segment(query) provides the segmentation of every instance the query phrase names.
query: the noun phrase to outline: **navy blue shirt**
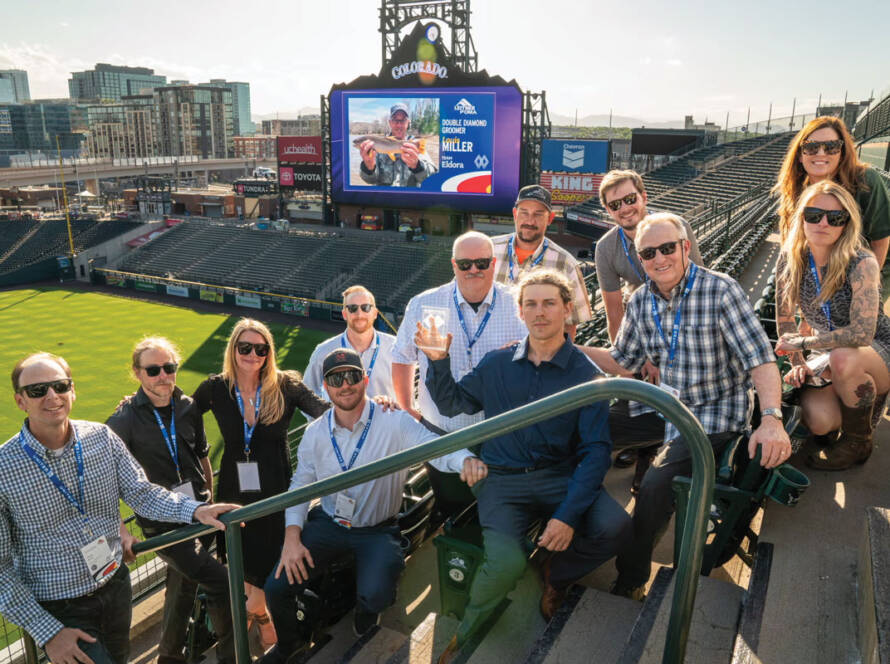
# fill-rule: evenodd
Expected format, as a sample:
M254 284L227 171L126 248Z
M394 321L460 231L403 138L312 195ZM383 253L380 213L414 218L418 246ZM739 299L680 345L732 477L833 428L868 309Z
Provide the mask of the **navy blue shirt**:
M425 383L441 414L449 417L462 413L473 414L483 409L486 419L601 376L594 364L568 340L552 358L537 366L528 360L528 336L517 347L489 352L472 371L456 382L451 374L449 358L430 362ZM581 517L597 496L606 472L610 466L611 441L608 424L608 403L602 401L491 439L482 444L481 457L484 462L504 467L519 468L570 460L576 464L565 499L552 517L573 527L577 526Z

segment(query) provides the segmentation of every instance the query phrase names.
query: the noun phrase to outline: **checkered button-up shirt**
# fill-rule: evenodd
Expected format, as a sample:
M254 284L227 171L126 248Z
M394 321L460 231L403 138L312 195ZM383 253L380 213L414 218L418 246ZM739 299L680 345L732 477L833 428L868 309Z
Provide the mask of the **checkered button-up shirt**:
M570 253L546 237L542 243L521 265L513 252L513 279L510 272L509 250L514 233L493 237L495 268L495 282L511 286L517 282L523 274L537 267L551 268L561 273L567 278L572 288L574 305L572 313L567 319L567 324L577 324L590 320L592 316L589 294L585 285L583 276L576 260Z
M56 489L50 480L24 451L18 434L0 447L0 611L9 621L22 626L41 647L64 626L39 605L40 601L76 598L97 590L102 584L94 580L81 553L81 548L99 536L105 537L118 564L122 559L119 529L121 519L119 501L123 499L141 515L159 521L188 523L200 503L152 484L120 439L104 424L71 420L82 446L84 467L84 495L86 518ZM73 437L58 455L44 448L31 434L26 424L20 431L25 443L41 456L74 496L79 496Z
M699 266L692 290L684 300L682 294L686 284L686 278L670 293L668 300L656 293L654 298L664 332L664 339L658 331L652 311L653 290L657 293L657 287L650 281L636 291L630 300L611 353L616 362L628 370L638 371L648 359L659 366L662 382L680 390L679 398L699 420L708 434L730 431L741 431L746 428L751 369L775 360L769 341L740 285L729 276ZM672 368L668 369L670 341L678 305L683 307L676 353ZM678 437L677 427L667 422L665 441Z
M470 415L463 414L452 417L446 417L440 414L425 385L426 376L429 364L426 356L414 343L417 322L421 319L424 307L434 307L446 311L444 333L450 332L453 338L449 353L452 374L457 381L475 367L486 354L511 342L521 340L529 333L519 316L517 303L508 289L496 282L476 311L467 302L453 280L443 285L426 291L413 297L408 303L405 315L398 332L392 356L392 363L413 364L419 361L420 371L420 381L417 405L424 418L433 424L450 432L480 421L483 417L481 413ZM482 334L473 345L468 356L468 339L459 321L453 297L456 288L458 301L469 335L474 336L491 306L495 291L497 295L492 314Z

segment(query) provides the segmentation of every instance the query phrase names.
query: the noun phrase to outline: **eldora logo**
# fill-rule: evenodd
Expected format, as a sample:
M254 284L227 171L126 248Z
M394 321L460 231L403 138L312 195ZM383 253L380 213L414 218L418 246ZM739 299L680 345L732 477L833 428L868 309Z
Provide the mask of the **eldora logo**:
M461 98L461 100L455 105L454 110L458 111L461 115L476 115L477 112L474 106L465 98Z
M434 76L443 79L447 79L447 69L446 67L430 61L415 61L402 64L392 67L391 74L393 79L398 79L411 74L424 74Z

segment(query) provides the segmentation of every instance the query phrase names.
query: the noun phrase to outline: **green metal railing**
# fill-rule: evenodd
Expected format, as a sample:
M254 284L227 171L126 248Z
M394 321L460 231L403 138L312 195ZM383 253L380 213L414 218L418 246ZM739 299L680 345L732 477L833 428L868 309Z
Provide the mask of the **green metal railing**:
M241 533L237 523L253 520L444 455L599 401L615 398L637 401L653 407L678 428L690 447L693 463L692 484L678 560L674 595L663 657L663 663L680 664L684 659L706 535L706 524L714 485L715 463L711 446L702 426L687 407L666 392L641 381L613 378L585 383L396 454L296 490L265 499L223 515L221 519L226 525L226 535L232 616L234 624L236 657L237 664L249 664L250 658L247 636ZM192 524L137 544L133 549L138 553L155 551L205 534L212 529L200 524Z

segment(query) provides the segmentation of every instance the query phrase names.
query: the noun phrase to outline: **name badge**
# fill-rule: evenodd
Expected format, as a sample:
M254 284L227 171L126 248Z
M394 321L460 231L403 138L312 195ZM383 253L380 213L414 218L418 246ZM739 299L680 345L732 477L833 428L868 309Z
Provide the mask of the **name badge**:
M347 528L351 528L355 509L356 500L343 493L338 493L336 499L334 521L340 525Z
M237 462L237 468L240 492L258 492L261 490L260 485L260 481L257 462Z
M196 499L193 486L191 482L187 480L177 485L173 486L170 490L175 493L180 494L192 499Z
M105 537L100 536L80 549L82 555L85 561L91 575L96 582L100 581L111 575L119 568L119 564L115 559L111 549Z
M672 396L679 400L680 398L680 390L666 383L663 382L658 385L658 387Z

